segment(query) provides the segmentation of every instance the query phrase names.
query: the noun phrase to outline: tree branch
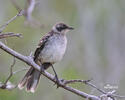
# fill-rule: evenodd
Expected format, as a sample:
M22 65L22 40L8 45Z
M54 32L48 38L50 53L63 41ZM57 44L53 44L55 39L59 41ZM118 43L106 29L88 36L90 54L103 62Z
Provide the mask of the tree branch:
M0 27L0 33L5 29L10 22L14 21L17 17L17 16L21 16L25 13L24 12L23 10L20 10L17 15L16 15L9 20L3 25Z
M12 76L17 73L28 69L29 68L24 68L16 71L14 72L13 73L13 68L16 62L15 58L14 56L13 62L10 68L10 72L8 77L7 78L4 83L0 82L0 88L3 89L11 90L17 87L17 86L13 84L9 81Z
M6 52L20 60L33 67L37 70L41 72L41 70L40 66L37 65L33 60L31 56L26 56L22 55L19 53L6 46L6 45L1 42L0 43L0 48ZM88 98L88 100L99 100L101 99L97 96L91 95L76 89L69 86L67 86L62 82L60 81L58 84L58 85L66 90L67 90L84 98ZM55 84L56 82L56 81L53 75L47 72L48 71L43 71L42 74L50 80L54 82Z
M12 32L10 32L6 33L0 34L0 39L11 37L22 37L22 34L18 33L16 33L16 34Z
M125 96L121 96L121 95L114 94L116 92L115 90L109 92L106 92L103 90L99 88L97 86L91 83L90 81L92 80L81 80L81 79L75 79L75 80L62 80L64 84L72 84L72 83L78 83L78 82L86 84L86 85L91 86L92 88L94 88L97 90L101 93L103 94L100 96L101 100L103 100L102 98L112 98L110 100L116 100L115 98L119 98L122 99L122 98L125 98ZM105 99L104 99L105 100ZM107 99L106 100L107 100Z
M37 20L33 18L32 14L34 10L36 5L37 5L39 1L33 0L26 0L25 5L23 12L23 15L25 19L26 19L24 24L27 26L28 25L29 26L30 25L32 27L37 27L35 26L42 28L40 27L44 27L44 25L42 24ZM11 1L13 5L17 10L18 12L22 9L21 8L17 3L16 0L11 0Z

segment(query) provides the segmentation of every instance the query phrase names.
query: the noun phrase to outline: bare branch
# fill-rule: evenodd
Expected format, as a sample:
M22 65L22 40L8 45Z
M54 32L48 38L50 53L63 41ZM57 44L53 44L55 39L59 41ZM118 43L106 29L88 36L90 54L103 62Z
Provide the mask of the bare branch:
M11 37L22 37L22 34L18 33L9 32L7 33L0 34L0 39Z
M112 95L117 91L114 90L109 92L108 92L105 94L103 94L100 96L101 100L116 100L116 98Z
M25 15L28 21L29 19L29 21L32 20L32 13L35 7L35 3L36 4L35 0L27 0L27 5L25 11Z
M13 68L16 62L15 57L13 58L13 62L10 68L10 74L6 80L4 84L6 85L6 84L12 76L13 74Z
M10 72L8 77L4 83L1 83L0 81L0 88L3 89L11 90L17 87L17 86L13 84L9 81L12 76L17 73L28 69L29 68L24 68L16 71L14 72L13 73L13 68L16 62L15 58L14 56L13 62L10 68Z
M92 81L90 80L86 80L76 79L74 80L62 80L64 83L65 84L77 83L79 82L82 83L80 82L87 84L85 83Z
M24 11L22 10L18 12L18 14L13 17L3 25L0 27L0 33L6 28L8 24L15 20L18 16L22 16L24 13Z
M34 62L32 58L28 56L24 56L11 49L5 45L1 42L0 43L0 48L6 52L20 60L33 67L37 70L41 72L41 70L40 66L39 66ZM88 98L90 100L99 100L101 99L97 96L91 95L84 92L78 90L74 88L67 86L64 84L62 84L64 83L60 81L58 84L59 86L71 92L80 96L84 98ZM45 71L41 73L43 74L43 75L55 83L56 83L56 81L53 75L49 73L46 71Z
M76 79L74 80L64 80L64 84L79 83L77 82L79 82L83 83L92 87L96 89L100 92L104 94L106 94L106 92L100 89L96 86L90 82L92 80L86 80Z
M33 18L32 14L35 8L36 4L38 4L38 1L34 0L26 0L26 3L24 11L25 11L24 16L26 19L25 23L24 24L29 26L30 25L32 27L37 27L35 26L40 27L44 27L44 25L43 25L37 20Z
M14 72L13 71L13 75L19 72L20 72L30 69L28 68L23 68L18 70Z
M26 21L23 23L27 26L28 25L29 26L34 27L37 28L35 27L40 27L40 28L45 26L42 24L37 20L32 17L32 14L35 7L38 3L40 1L32 0L26 0L25 7L25 9L23 11L23 16L25 17ZM17 4L16 0L11 0L12 3L17 10L19 12L21 9L19 5Z
M118 94L113 94L112 93L113 97L120 98L125 98L125 96L117 95Z
M36 1L34 0L26 0L24 12L24 14L23 14L25 18L29 21L33 20L32 19L32 13L35 7L36 3ZM17 10L19 12L21 9L15 0L11 0L12 3Z
M27 21L32 21L32 13L35 7L36 3L36 1L34 0L26 0L24 12L24 14L23 14ZM18 11L22 10L21 9L18 4L17 4L15 0L11 0L12 3L17 10Z
M14 56L13 62L10 68L10 73L8 77L5 82L0 84L0 88L2 89L6 89L10 90L16 87L16 86L12 84L9 80L12 76L13 74L13 68L16 62L15 58Z
M99 88L95 85L91 83L91 80L84 80L77 79L73 80L62 80L64 84L69 84L76 83L80 82L85 84L94 88L103 94L103 95L100 96L101 100L104 100L101 98L112 98L109 100L115 100L115 98L125 98L125 96L117 95L113 93L117 92L114 90L109 92L105 92L105 91Z
M103 90L99 88L95 85L90 82L86 82L85 84L87 84L87 85L92 87L96 89L100 92L104 94L105 94L107 93Z

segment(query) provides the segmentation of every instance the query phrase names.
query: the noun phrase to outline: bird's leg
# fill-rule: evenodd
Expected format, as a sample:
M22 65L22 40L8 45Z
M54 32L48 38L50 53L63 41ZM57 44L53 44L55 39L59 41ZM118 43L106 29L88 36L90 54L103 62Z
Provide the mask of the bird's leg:
M44 63L42 64L45 71L47 69L51 66L51 63Z
M43 71L45 70L43 66L42 65L40 66L41 70L40 68L41 72L45 72Z
M57 85L57 89L59 86L59 84L60 82L56 72L52 64L51 65L54 72Z
M41 73L45 71L43 70L45 70L43 64L42 66L41 60L40 62L38 59L37 64L40 65L40 71Z

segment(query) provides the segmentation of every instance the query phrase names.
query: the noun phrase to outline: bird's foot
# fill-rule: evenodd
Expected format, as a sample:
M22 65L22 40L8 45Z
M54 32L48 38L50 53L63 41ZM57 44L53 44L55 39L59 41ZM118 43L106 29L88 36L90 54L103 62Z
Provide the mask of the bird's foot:
M57 87L58 88L59 88L61 83L61 79L60 81L57 75L55 75L54 80L56 80L54 86L56 83Z

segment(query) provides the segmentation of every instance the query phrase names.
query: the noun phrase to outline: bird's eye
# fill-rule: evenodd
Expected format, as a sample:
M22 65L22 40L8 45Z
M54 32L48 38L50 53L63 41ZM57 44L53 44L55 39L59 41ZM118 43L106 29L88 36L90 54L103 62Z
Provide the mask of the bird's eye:
M58 24L56 28L60 33L62 31L62 27L59 25Z
M57 25L56 28L60 28L60 25Z

